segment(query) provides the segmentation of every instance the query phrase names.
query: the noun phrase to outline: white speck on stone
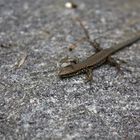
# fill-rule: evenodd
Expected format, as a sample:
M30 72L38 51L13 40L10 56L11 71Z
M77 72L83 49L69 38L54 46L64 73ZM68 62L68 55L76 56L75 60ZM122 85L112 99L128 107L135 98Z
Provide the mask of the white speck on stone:
M30 103L33 104L37 104L35 105L39 104L39 100L36 98L32 98L34 99L30 99Z
M54 104L56 101L56 99L52 97L50 97L50 102L51 100Z
M96 114L97 113L96 106L94 105L89 106L86 108L90 109L88 110Z
M67 91L69 93L71 93L77 90L77 88L75 87L71 87L73 88L68 88Z
M71 2L66 2L65 5L66 8L72 8L73 6Z
M53 113L54 109L49 109L48 108L47 113L51 115Z
M118 35L121 36L123 35L123 31L117 29L116 31L115 29L115 33L117 34L118 37Z
M41 66L45 66L47 64L45 63L41 63L37 65L40 67Z
M97 14L100 14L102 12L99 10L95 10L96 15Z
M101 19L101 22L104 24L106 24L106 20L103 16Z
M80 80L73 80L73 84L80 84L84 82L83 79L78 79Z
M28 131L29 125L30 124L26 123L24 125L25 130Z

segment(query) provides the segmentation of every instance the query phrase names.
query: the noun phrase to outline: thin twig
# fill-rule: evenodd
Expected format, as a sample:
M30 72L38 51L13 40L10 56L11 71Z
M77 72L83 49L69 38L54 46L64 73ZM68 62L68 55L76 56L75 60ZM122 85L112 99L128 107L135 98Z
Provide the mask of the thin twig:
M24 63L27 57L27 53L25 51L22 56L15 66L17 67L15 68L20 68Z
M81 43L86 40L86 37L83 37L75 41L75 43L72 43L69 47L69 51L71 51L75 48L76 48L78 43Z

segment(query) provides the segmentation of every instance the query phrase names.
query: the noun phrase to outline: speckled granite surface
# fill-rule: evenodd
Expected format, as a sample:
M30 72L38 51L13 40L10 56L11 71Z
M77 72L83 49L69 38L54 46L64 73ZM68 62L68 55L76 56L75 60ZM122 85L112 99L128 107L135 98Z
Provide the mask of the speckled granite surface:
M102 35L98 40L103 48L109 47L129 37L138 30L140 30L140 0L74 0L79 9L66 9L64 6L65 1L61 0L0 0L0 44L4 44L0 46L0 139L3 140L87 140L140 140L140 52L140 41L112 56L124 60L128 63L121 65L123 71L123 75L118 75L116 69L108 65L104 65L98 68L93 71L94 83L84 83L84 75L80 75L67 79L61 80L57 75L58 64L61 59L66 56L73 57L77 57L81 60L94 53L94 49L86 42L79 44L77 48L72 52L68 52L68 46L76 40L84 36L83 30L75 20L76 17L80 17L82 21L90 33L92 39L97 38ZM27 56L20 68L16 69L15 66L23 57L26 52Z

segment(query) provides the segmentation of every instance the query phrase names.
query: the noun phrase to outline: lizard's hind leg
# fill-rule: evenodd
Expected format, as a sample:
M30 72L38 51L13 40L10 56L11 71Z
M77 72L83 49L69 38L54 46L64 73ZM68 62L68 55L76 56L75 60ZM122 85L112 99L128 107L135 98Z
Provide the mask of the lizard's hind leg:
M88 82L93 80L93 75L92 70L93 69L89 68L87 69L86 70L86 77L85 81Z
M123 70L122 72L120 65L115 59L110 56L107 58L107 62L112 66L115 66L118 72L119 73L123 74Z

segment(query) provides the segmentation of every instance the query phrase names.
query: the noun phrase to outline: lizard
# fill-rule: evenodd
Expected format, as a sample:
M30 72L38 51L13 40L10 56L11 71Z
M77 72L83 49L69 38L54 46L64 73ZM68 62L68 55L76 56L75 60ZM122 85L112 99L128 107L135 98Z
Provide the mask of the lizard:
M60 68L58 75L58 76L62 78L67 77L73 76L73 75L81 73L86 72L88 68L89 69L94 68L99 66L106 62L111 55L124 48L131 45L137 41L140 40L140 31L139 31L129 39L117 44L112 47L106 49L102 49L99 47L97 47L97 53L94 54L90 56L86 59L83 61L76 64L71 64L66 67L64 67ZM92 45L92 42L91 43Z

